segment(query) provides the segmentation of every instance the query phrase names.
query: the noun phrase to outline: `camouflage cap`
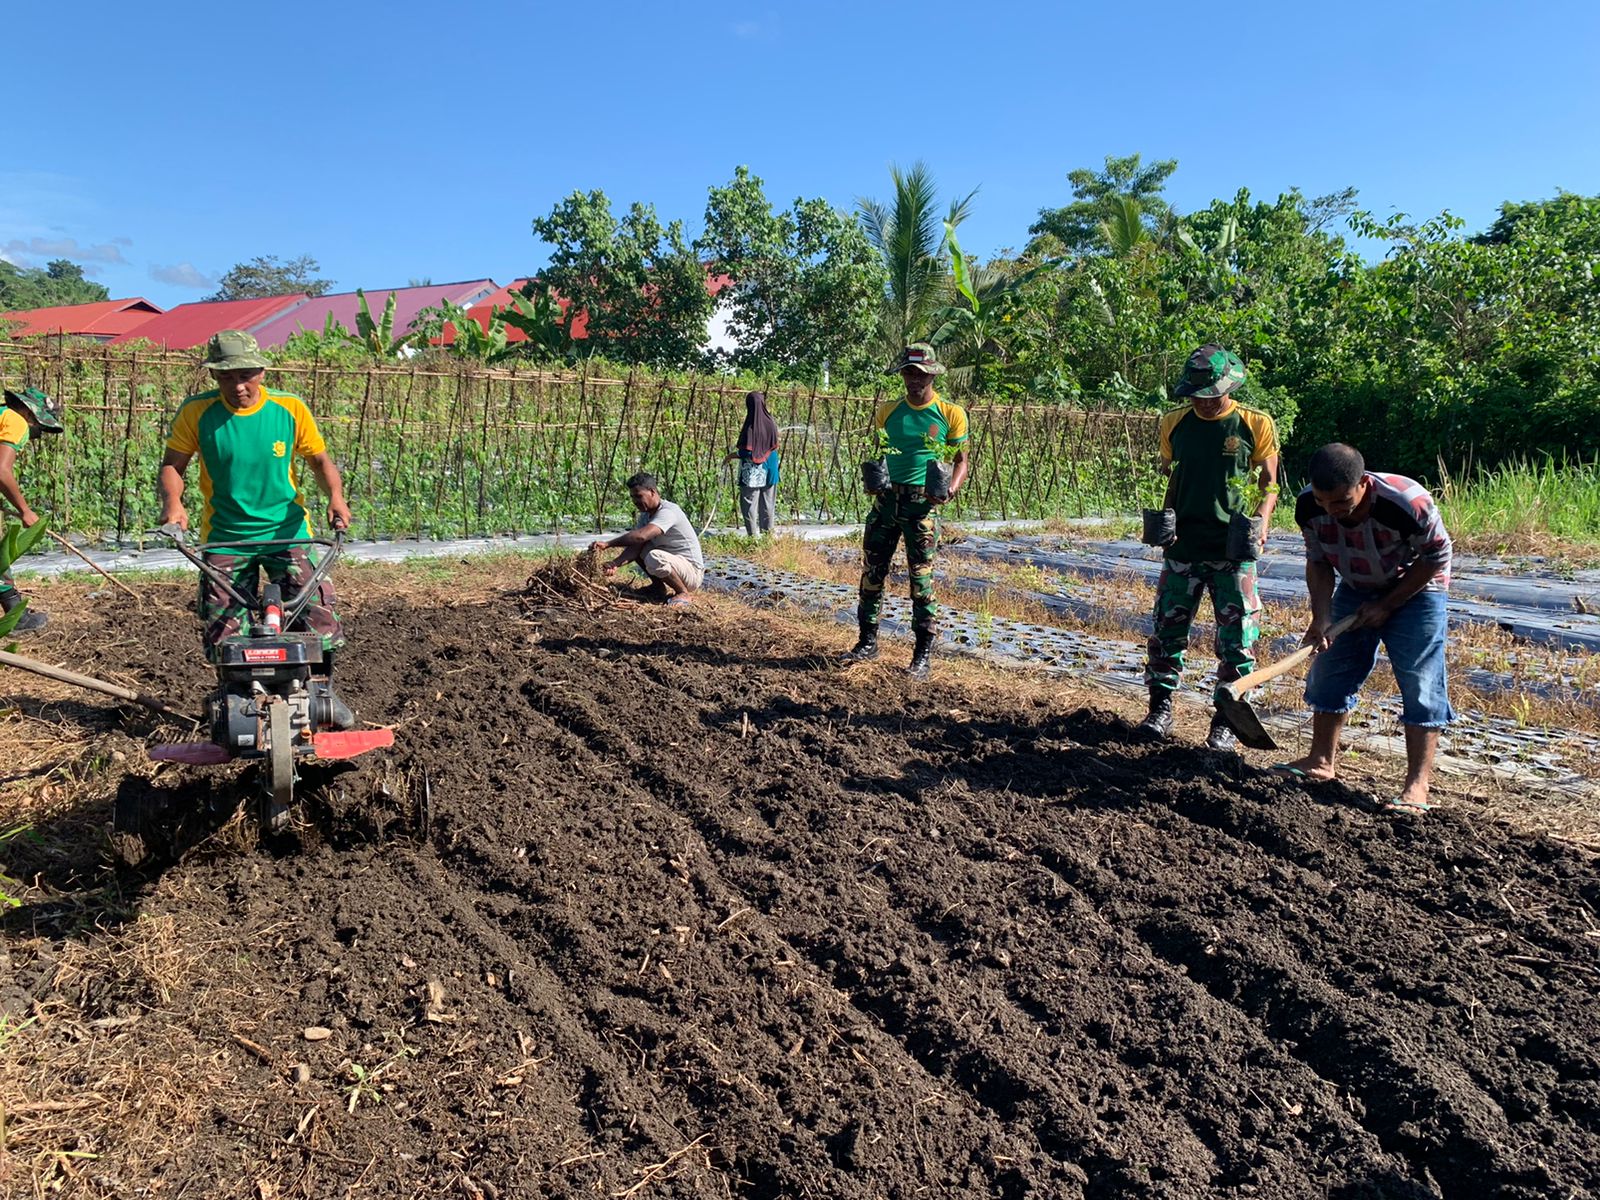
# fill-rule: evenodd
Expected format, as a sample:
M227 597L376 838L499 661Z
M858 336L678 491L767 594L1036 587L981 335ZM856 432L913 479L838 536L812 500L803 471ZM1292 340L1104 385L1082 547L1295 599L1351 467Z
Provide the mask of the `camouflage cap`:
M1215 344L1207 344L1194 351L1187 361L1182 379L1172 392L1175 397L1213 398L1224 396L1239 386L1246 379L1246 372L1241 360L1232 353Z
M945 373L946 367L938 361L936 351L929 342L917 342L906 346L895 363L884 372L888 374L897 374L908 367L915 367L927 374L936 375Z
M41 431L56 433L62 432L64 428L45 393L35 387L23 388L20 392L6 389L4 395L6 405L28 414Z
M222 330L212 335L207 344L207 352L202 367L215 371L265 369L270 364L262 354L256 339L252 334L241 330Z

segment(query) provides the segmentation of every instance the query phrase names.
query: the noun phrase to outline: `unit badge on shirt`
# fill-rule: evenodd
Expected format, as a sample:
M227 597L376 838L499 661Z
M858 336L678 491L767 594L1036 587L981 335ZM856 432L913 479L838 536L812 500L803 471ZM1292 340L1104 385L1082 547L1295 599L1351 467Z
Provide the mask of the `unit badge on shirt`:
M285 457L287 449L285 442L280 440L273 443L273 452L276 457Z
M1240 448L1241 442L1240 438L1236 435L1230 435L1223 441L1223 453L1231 455L1236 454Z

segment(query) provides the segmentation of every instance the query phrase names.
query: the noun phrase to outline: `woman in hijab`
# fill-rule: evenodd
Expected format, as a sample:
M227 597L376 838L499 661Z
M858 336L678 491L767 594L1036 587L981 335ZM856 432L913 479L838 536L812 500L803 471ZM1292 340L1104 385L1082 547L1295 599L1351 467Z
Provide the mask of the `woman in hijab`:
M767 409L764 392L753 391L746 394L746 414L736 449L729 452L726 461L739 460L740 509L747 535L770 534L775 522L775 488L779 481L778 427Z

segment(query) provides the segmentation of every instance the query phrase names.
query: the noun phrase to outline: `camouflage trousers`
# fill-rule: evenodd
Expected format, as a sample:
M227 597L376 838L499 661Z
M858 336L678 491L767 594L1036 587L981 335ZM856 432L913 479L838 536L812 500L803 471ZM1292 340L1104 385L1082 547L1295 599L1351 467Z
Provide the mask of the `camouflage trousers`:
M1218 662L1218 685L1230 682L1254 670L1254 645L1260 634L1259 616L1261 605L1257 588L1256 563L1223 561L1189 564L1167 559L1157 582L1144 682L1153 690L1174 691L1178 688L1191 626L1204 593L1210 592L1216 627L1214 647Z
M291 546L255 554L207 553L204 559L229 578L235 588L245 595L258 595L258 577L264 571L269 582L280 585L285 606L298 594L315 569L316 561L308 546ZM203 642L208 652L225 639L240 632L245 610L223 589L202 574L199 589L198 612L203 628ZM299 618L306 629L320 635L324 652L334 651L344 644L344 631L335 610L335 595L331 581L324 578Z
M930 502L887 493L876 497L866 523L863 547L863 569L859 587L858 622L862 628L875 628L879 622L884 586L901 538L905 540L912 607L912 627L916 632L933 632L939 608L933 594L932 574L940 533L940 520Z

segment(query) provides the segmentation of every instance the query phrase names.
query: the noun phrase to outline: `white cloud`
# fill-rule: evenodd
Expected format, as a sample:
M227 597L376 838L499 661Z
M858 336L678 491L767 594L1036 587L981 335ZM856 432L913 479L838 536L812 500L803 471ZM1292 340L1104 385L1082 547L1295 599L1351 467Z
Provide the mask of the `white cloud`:
M209 276L187 261L169 266L153 264L149 267L149 275L153 280L178 287L197 289L213 287L218 281L216 277Z
M91 245L79 243L74 237L50 238L35 236L27 239L14 238L0 246L0 253L16 265L33 266L52 259L63 258L86 264L126 265L127 261L122 252L121 245L132 245L126 238L120 238L112 242Z
M769 9L766 13L756 18L746 19L735 22L730 28L734 36L742 40L776 41L779 30L778 13Z

